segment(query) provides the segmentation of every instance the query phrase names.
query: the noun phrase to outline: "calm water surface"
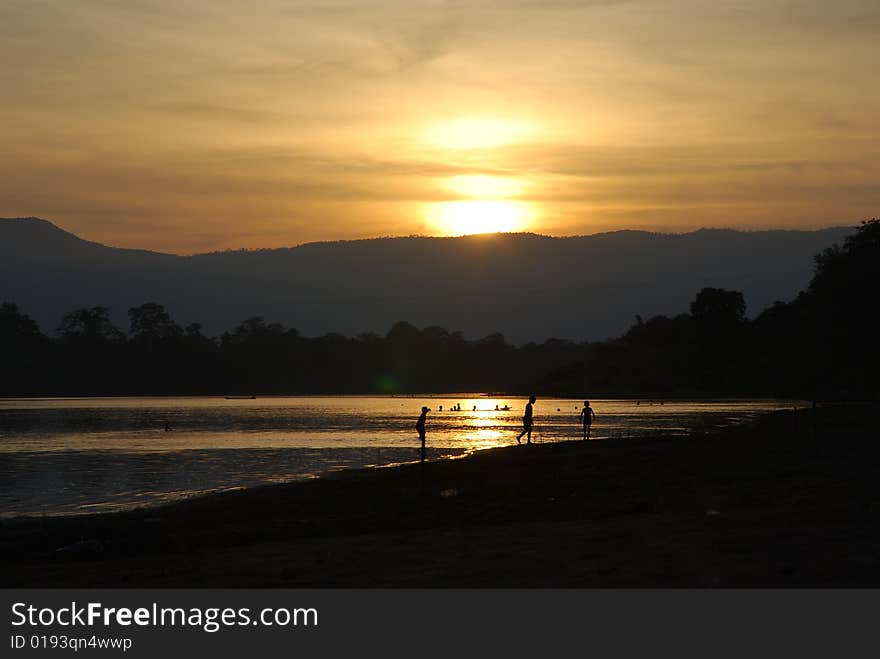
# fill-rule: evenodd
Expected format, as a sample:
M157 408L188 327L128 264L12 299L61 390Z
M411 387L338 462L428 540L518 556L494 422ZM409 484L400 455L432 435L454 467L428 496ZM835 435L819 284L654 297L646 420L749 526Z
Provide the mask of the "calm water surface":
M429 405L428 445L430 458L451 457L480 449L515 444L525 399L461 395L427 397L278 397L237 400L212 397L179 398L0 399L0 516L106 511L160 503L211 491L315 477L323 472L348 467L379 466L415 460L418 456L418 438L413 428L422 404ZM627 438L662 433L682 436L743 422L792 404L784 401L639 402L628 400L592 400L598 418L593 428L593 438ZM578 414L582 401L563 399L541 399L535 406L534 442L566 441L579 438ZM462 411L449 411L457 403Z

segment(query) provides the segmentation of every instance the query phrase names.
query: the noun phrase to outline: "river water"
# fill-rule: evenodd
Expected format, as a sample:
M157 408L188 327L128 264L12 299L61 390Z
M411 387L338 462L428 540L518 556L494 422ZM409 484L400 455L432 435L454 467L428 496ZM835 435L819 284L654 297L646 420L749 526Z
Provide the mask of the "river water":
M479 449L515 444L520 427L525 399L468 394L403 397L273 397L237 400L217 397L0 399L0 516L87 513L152 505L213 491L310 478L341 468L389 465L418 459L419 442L414 425L423 404L431 408L426 429L429 459L458 456ZM593 439L622 439L660 434L687 436L750 420L792 404L785 401L671 401L595 400L591 403L598 417L593 427ZM582 437L577 415L584 401L567 399L539 399L535 406L534 442L573 441Z

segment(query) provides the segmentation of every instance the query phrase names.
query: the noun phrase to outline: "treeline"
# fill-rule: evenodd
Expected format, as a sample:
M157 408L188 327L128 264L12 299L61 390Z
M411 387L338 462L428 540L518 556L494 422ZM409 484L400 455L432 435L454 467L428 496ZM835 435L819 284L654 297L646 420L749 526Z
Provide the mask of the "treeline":
M128 334L111 322L107 308L76 309L64 315L53 338L44 334L34 321L9 302L0 305L0 395L250 394L401 393L464 391L499 391L580 396L789 396L805 398L875 398L878 392L878 360L877 285L880 280L880 220L865 222L842 246L835 246L816 256L815 275L806 290L790 303L776 303L753 320L746 319L742 293L706 287L696 295L688 314L640 319L620 338L604 342L580 343L555 339L513 347L498 333L474 341L440 327L417 328L406 322L397 322L386 335L366 334L350 337L334 334L311 338L255 316L219 337L207 337L197 323L182 328L160 304L150 302L130 309Z

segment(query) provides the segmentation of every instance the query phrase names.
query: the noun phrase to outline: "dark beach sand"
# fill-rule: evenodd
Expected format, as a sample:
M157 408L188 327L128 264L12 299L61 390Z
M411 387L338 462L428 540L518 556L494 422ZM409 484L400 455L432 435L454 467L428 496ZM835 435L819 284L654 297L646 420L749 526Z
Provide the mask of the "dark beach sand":
M419 466L344 472L314 481L213 495L170 506L119 514L3 521L0 531L3 587L343 587L486 586L509 587L642 586L701 587L880 586L880 450L877 406L820 407L815 434L809 412L776 414L751 425L692 440L668 438L560 443L489 450L464 459L427 464L423 496Z

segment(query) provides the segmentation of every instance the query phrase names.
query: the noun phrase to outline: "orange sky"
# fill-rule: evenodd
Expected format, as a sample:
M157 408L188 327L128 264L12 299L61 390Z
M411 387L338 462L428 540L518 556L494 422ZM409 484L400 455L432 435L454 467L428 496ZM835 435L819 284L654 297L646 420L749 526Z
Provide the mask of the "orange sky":
M272 247L314 240L417 234L443 235L490 230L528 230L560 236L626 228L685 230L702 226L811 227L846 224L878 214L880 206L880 66L880 5L875 0L706 2L702 0L382 1L194 0L178 3L155 0L4 0L0 5L0 216L38 215L90 239L116 245L186 253L236 247Z

